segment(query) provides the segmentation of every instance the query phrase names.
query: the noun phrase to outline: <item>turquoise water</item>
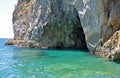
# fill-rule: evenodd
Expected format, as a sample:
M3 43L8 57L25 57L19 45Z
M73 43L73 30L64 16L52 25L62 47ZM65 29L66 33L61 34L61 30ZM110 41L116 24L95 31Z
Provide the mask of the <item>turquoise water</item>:
M96 56L89 55L87 52L71 50L47 50L28 48L23 48L12 46L4 46L4 41L5 43L6 39L0 39L0 78L120 78L120 64L114 63L115 62L110 62Z

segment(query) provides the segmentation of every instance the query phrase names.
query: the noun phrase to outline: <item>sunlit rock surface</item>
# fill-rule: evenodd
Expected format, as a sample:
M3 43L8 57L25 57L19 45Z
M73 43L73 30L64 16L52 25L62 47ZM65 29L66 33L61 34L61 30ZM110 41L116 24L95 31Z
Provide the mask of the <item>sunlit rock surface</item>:
M110 39L104 43L102 47L98 47L96 50L96 54L100 55L101 57L105 57L112 61L115 61L120 60L120 31L116 31Z

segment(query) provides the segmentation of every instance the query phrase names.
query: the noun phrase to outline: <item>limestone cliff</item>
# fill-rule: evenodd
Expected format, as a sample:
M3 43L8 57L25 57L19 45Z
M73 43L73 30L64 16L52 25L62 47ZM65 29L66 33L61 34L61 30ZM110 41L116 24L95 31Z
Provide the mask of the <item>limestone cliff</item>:
M115 33L119 33L120 27L120 1L118 0L18 0L18 4L16 5L15 10L13 14L13 23L14 35L14 39L13 41L9 41L10 43L11 44L29 47L54 47L52 48L60 47L85 49L88 47L90 51L94 52L94 53L107 58L111 60L118 59L120 58L119 55L120 55L118 51L119 49L119 43L120 43L118 34ZM116 50L117 47L117 52Z
M77 10L73 5L67 3L66 1L62 0L18 0L18 3L13 14L13 18L14 40L23 40L23 42L20 42L19 45L21 46L30 47L34 47L57 48L74 48L83 49L87 49L85 40L85 36L83 30Z
M34 43L41 43L37 45L45 46L47 47L50 42L50 46L52 47L57 44L60 44L57 46L62 46L64 45L65 47L72 46L80 45L81 43L81 47L85 47L87 42L87 46L91 52L95 50L95 47L100 38L100 31L101 31L100 27L102 24L102 20L103 16L102 15L100 15L102 4L102 0L97 1L95 0L66 0L60 1L44 0L46 1L38 0L28 0L27 2L24 0L18 0L18 3L14 12L13 16L14 34L15 34L14 39L17 40L23 40L28 41L29 39L29 43L32 43L34 40ZM44 32L46 28L49 29L50 33L47 34L46 32ZM76 34L71 34L72 32L76 32ZM55 38L51 37L52 34L54 37ZM53 38L52 40L51 42L50 38ZM44 33L46 34L46 36L41 34L45 34ZM24 44L25 46L27 45L25 44ZM69 38L72 37L74 38ZM84 29L84 33L83 31ZM85 37L84 36L85 33ZM49 37L49 41L48 39Z

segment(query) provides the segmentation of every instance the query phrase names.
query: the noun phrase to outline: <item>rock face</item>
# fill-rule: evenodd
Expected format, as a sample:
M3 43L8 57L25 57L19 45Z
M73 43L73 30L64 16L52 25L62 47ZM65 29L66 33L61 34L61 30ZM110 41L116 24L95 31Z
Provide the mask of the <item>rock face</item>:
M103 10L103 14L101 27L101 31L100 36L101 34L100 38L101 36L100 46L99 44L96 48L96 54L102 55L104 57L108 58L110 60L120 60L120 54L119 49L120 51L119 42L120 44L119 37L120 37L118 29L119 31L120 29L120 1L116 0L104 0L103 3L103 7L104 5Z
M103 6L103 1L101 0L98 1L94 0L85 0L87 1L81 0L66 0L60 1L44 0L46 1L38 0L30 0L26 2L27 1L18 0L18 3L14 12L13 17L14 32L15 34L14 39L19 40L23 40L27 41L30 40L38 42L41 46L45 46L49 44L52 47L56 47L56 43L59 48L60 45L65 47L72 46L83 44L81 46L83 49L86 45L87 42L87 46L91 52L95 50L95 47L98 42L100 38L101 27L103 18L104 18L103 13L104 15ZM74 34L71 34L71 32L75 32L77 33L76 35L76 39L75 37L72 36L75 36ZM85 40L84 35L85 34L86 39ZM74 38L74 40L71 38L69 37L72 37ZM50 33L48 33L48 28L49 30ZM84 33L84 34L82 36L82 33ZM59 34L59 35L57 34L58 32ZM53 35L54 37L54 38L52 37ZM79 13L79 17L78 15Z
M87 49L85 40L85 36L83 30L77 10L73 5L68 4L63 0L18 0L18 3L13 14L14 38L14 40L24 40L26 44L30 43L28 41L37 43L41 49L41 47L60 48L72 48ZM24 43L20 43L21 46ZM34 47L36 47L35 45Z
M100 38L101 26L102 24L103 14L105 14L100 12L104 12L103 9L103 5L102 1L105 1L103 0L76 0L75 4L74 4L76 7L78 11L82 26L83 27L86 39L87 46L89 49L89 50L93 52L95 49L95 47L98 42Z
M16 40L23 40L23 42L18 44L21 45L31 47L36 47L40 48L43 47L48 48L46 47L59 48L65 48L63 47L70 48L74 48L85 49L88 47L89 50L103 57L107 58L111 60L116 60L120 59L119 47L119 43L120 43L119 39L120 21L120 1L118 0L18 0L18 3L13 14L13 20L14 38L13 43L15 39Z
M116 0L106 0L102 2L104 2L103 6L104 4L104 16L103 21L101 27L101 38L103 39L103 43L107 41L116 31L120 30L120 1Z
M120 60L120 31L116 31L110 39L103 44L103 46L96 49L96 54L101 55L99 56L105 57L112 61Z
M94 52L96 54L106 58L110 60L116 60L120 59L120 54L119 52L120 48L118 46L119 44L119 35L117 36L116 33L118 33L118 30L120 30L120 1L116 0L74 0L75 2L74 4L78 11L80 18L82 26L83 27L86 38L87 47L88 47L90 51ZM114 41L116 41L115 43L116 44L111 44L112 47L109 47L109 51L108 48L105 48L109 45L108 42L109 43L114 43ZM117 52L116 50L117 47ZM116 37L118 37L118 38L115 37L118 36ZM108 44L107 46L106 44L107 44ZM114 49L113 47L114 45ZM117 39L117 42L116 40Z

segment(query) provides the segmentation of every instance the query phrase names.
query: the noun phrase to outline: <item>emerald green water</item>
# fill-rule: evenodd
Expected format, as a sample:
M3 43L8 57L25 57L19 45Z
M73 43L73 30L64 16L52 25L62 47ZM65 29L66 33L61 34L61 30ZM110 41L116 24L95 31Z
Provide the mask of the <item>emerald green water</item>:
M0 78L120 78L120 64L112 62L110 62L96 56L89 55L87 52L75 50L47 50L28 48L21 48L13 46L4 46L3 43L6 40L4 40L0 42Z

